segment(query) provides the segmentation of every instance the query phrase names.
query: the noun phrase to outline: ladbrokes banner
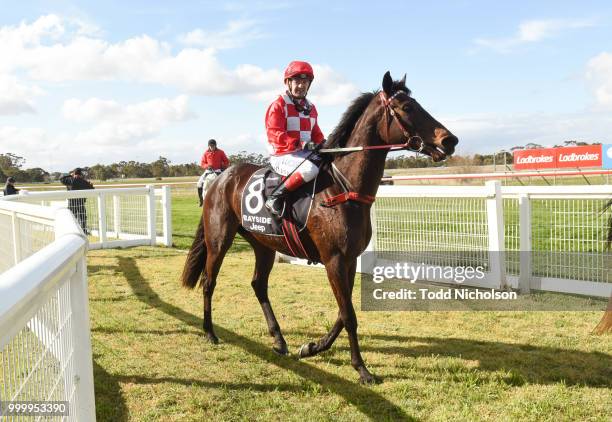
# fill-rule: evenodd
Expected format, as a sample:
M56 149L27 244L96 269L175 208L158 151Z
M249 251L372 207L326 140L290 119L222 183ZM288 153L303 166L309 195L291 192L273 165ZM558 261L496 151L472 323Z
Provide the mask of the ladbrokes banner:
M513 156L514 166L514 170L533 169L562 168L591 167L602 167L602 145L589 145L585 146L555 148L520 150L514 151Z

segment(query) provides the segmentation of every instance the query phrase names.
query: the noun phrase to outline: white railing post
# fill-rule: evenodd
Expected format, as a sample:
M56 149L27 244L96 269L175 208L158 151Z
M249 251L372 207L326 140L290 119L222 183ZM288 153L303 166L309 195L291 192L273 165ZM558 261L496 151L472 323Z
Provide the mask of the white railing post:
M72 331L74 350L75 378L76 392L78 399L77 415L75 419L79 421L95 421L95 406L92 353L90 334L90 328L88 307L87 272L85 260L85 250L83 255L76 265L76 271L70 281L70 296L72 315Z
M98 233L102 249L108 246L107 241L107 235L106 212L106 202L105 200L106 196L103 192L98 195L98 219L99 217L98 225L99 233Z
M494 282L493 288L500 288L506 286L506 276L504 254L504 227L503 200L501 192L501 185L499 181L487 181L486 185L489 195L486 201L487 210L489 258L490 268Z
M153 185L147 185L146 188L148 189L147 208L147 222L148 234L150 241L151 246L156 246L156 230L155 197L155 190Z
M16 212L12 212L11 215L12 232L13 238L12 237L14 264L17 265L21 260L21 239L19 222L17 217Z
M163 225L163 245L168 247L172 247L172 217L171 213L172 207L171 190L170 186L163 186L161 190L162 194L161 198Z
M519 289L521 293L529 293L531 284L532 273L531 230L531 205L529 195L525 193L519 195L519 256L520 260L519 283Z
M114 225L113 229L115 233L115 238L120 240L121 222L120 195L113 195L113 225Z
M375 204L372 204L370 212L370 217L372 232L370 240L364 251L357 259L356 272L361 273L365 270L373 268L375 264L376 257L375 252L376 252L377 230L376 211ZM366 254L365 260L363 254Z

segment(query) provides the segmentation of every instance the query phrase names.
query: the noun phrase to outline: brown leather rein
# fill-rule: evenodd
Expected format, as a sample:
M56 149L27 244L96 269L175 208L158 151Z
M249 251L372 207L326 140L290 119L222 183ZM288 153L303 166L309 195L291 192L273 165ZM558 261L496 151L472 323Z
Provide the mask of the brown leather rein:
M402 144L390 144L370 146L323 149L319 152L325 153L361 151L387 149L390 151L408 149L420 153L424 150L425 144L419 135L410 135L408 130L391 105L391 100L402 91L398 91L388 99L384 92L380 92L380 98L384 108L386 139L390 139L388 134L390 125L394 120L397 123L406 139L406 142ZM345 191L341 194L327 198L319 204L325 207L332 207L348 201L360 202L364 204L371 205L375 200L374 196L362 194L352 191L351 192L344 182L340 181L340 185ZM389 114L392 118L392 121L388 124L389 118ZM336 168L334 172L340 172Z

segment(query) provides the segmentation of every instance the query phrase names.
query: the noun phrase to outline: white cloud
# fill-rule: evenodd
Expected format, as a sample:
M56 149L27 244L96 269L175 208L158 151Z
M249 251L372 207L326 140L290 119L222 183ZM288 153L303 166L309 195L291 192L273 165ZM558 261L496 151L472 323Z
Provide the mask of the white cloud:
M78 122L94 122L93 127L76 135L75 141L82 145L117 145L154 137L160 134L163 128L173 123L187 120L196 116L188 110L188 96L182 95L172 99L155 99L140 103L123 106L113 101L103 100L94 98L83 101L76 99L66 100L63 107L63 114L65 118Z
M269 100L271 92L282 90L282 71L278 69L264 69L252 64L241 64L230 70L222 64L215 53L219 46L202 48L187 47L174 54L171 45L146 35L131 38L114 44L83 33L82 25L78 25L54 15L48 15L40 18L29 25L24 23L17 27L0 27L0 43L3 47L3 54L0 58L0 71L8 72L23 71L34 80L55 82L89 80L117 80L149 83L175 87L186 93L200 95L248 95L254 98ZM357 91L354 85L347 81L327 66L318 66L319 72L313 92L323 104L339 104ZM218 34L192 32L189 37L192 42L200 40L203 45L216 40L224 49L237 45L235 39L244 34L254 37L262 35L251 21L240 21L228 24L228 29ZM210 35L211 39L205 38L206 34Z
M608 113L542 114L488 114L470 115L441 118L440 121L459 138L458 154L486 153L532 142L547 146L551 146L562 143L567 140L579 140L587 142L609 142L609 135L612 131L612 116Z
M21 83L14 77L10 75L0 74L0 115L13 115L25 113L35 113L35 107L32 98L43 93L41 89L35 86L27 86Z
M604 52L591 59L587 64L586 78L594 93L598 105L605 108L612 107L612 53Z
M212 48L217 50L224 49L228 49L241 47L251 41L257 40L266 37L259 28L255 20L236 20L228 23L226 28L219 32L207 31L201 29L197 29L179 37L179 40L186 45L208 48Z
M521 22L514 36L503 38L480 38L473 41L476 45L483 48L488 48L498 52L508 52L520 45L538 42L558 36L564 31L595 26L594 21L585 19L581 20L563 19L545 19L543 20L530 20Z

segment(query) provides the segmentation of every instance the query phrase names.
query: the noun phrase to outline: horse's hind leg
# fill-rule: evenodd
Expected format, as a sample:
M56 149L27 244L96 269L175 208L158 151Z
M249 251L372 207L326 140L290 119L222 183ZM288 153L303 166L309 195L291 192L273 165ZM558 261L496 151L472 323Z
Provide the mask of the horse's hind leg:
M238 228L238 221L216 221L215 224L206 224L205 233L205 239L207 247L207 255L205 272L206 276L203 282L203 299L204 305L203 328L209 341L216 345L219 341L214 332L212 321L212 298L216 284L216 280L225 255L232 243Z
M250 243L254 250L256 257L256 261L255 268L251 285L260 304L264 314L268 327L269 333L274 339L273 350L277 353L283 355L288 355L288 348L269 300L268 293L268 279L274 263L275 251L260 244L246 232L240 234Z

